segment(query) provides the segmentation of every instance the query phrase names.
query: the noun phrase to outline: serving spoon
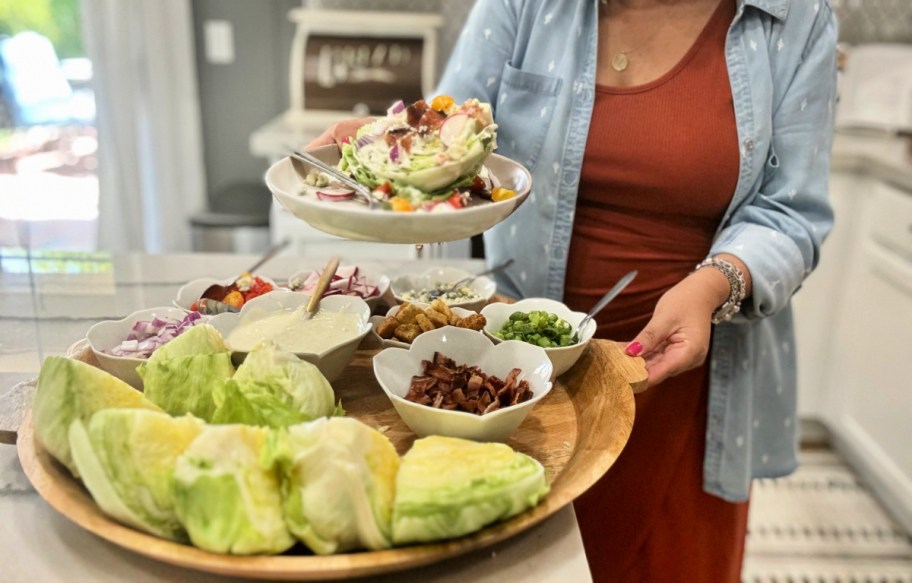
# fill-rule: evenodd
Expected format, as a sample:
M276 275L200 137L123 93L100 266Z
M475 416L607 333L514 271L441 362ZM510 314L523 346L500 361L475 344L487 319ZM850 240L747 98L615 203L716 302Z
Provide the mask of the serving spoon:
M634 270L625 275L600 299L580 322L575 333L578 339L585 328L591 320L614 299L629 285L637 275L638 271Z
M469 276L459 280L447 288L439 290L435 289L427 292L428 299L432 301L473 281L479 277L499 272L505 269L513 263L514 259L510 258L502 263L491 268Z
M353 191L358 201L367 205L369 209L375 209L381 206L372 194L370 190L333 166L306 152L294 150L289 156L292 166L296 173L305 183L309 172L307 164L317 167L321 171L331 176L346 187Z

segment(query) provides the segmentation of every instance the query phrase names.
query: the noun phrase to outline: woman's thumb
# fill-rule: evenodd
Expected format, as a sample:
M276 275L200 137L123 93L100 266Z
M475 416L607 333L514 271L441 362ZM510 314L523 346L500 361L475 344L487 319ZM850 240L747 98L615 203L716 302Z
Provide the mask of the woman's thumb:
M650 321L647 325L625 348L626 355L635 356L641 356L647 354L655 348L658 343L660 336L654 322Z

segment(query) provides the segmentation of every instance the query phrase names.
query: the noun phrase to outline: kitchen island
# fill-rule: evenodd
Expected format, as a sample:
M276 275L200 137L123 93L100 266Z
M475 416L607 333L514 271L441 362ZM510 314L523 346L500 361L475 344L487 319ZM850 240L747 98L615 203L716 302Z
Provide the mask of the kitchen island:
M254 262L256 257L224 254L153 255L121 255L65 253L44 253L31 256L16 250L2 250L0 258L0 412L12 386L35 377L45 356L61 355L97 321L121 318L141 308L170 305L181 285L198 277L232 277ZM0 549L6 558L0 577L3 582L36 581L225 581L223 577L180 568L142 557L86 532L53 510L33 489L21 469L13 446L0 444ZM429 566L369 579L373 581L591 581L573 509L568 506L531 529L496 545ZM357 262L366 273L382 273L391 276L422 271L435 265L447 265L473 271L482 269L481 261L364 261ZM322 268L328 257L307 258L283 256L274 259L259 272L280 282L297 271Z

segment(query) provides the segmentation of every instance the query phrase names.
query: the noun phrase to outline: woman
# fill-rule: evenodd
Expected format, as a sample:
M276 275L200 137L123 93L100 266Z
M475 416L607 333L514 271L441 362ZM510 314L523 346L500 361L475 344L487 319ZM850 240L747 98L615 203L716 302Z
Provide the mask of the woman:
M472 96L495 104L499 152L533 169L533 195L512 217L485 234L487 260L493 265L514 256L514 266L499 278L500 291L519 297L546 296L561 299L577 310L587 310L626 270L639 269L638 279L598 318L600 337L630 340L626 352L645 357L652 389L636 397L637 416L631 438L614 468L574 504L595 580L634 581L739 581L751 478L785 475L796 467L795 362L789 298L818 262L819 247L833 220L826 196L835 84L835 19L826 0L477 0L438 89L461 100ZM315 145L352 132L351 125L329 130Z

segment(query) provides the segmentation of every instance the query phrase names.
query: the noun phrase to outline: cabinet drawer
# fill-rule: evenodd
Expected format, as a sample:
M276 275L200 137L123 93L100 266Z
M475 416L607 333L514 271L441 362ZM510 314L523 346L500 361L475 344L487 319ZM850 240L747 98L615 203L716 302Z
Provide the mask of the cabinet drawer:
M866 236L873 239L879 244L893 251L907 260L912 260L912 192L903 191L891 186L879 184L876 188L870 204L870 221L867 226Z

